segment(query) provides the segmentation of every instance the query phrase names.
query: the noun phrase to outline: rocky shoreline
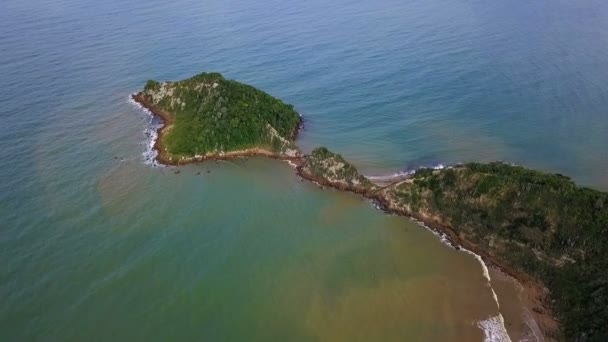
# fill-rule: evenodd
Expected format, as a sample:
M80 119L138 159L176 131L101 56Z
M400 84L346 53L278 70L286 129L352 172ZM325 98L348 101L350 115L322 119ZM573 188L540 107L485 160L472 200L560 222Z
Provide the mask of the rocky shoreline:
M172 127L172 120L171 115L152 104L139 94L133 94L132 99L143 107L162 120L163 124L157 128L157 138L153 147L158 153L156 158L159 163L166 165L177 166L209 160L229 160L238 158L259 156L287 161L294 165L297 175L320 186L333 188L342 191L353 192L377 203L379 208L388 214L405 216L420 222L427 228L443 236L451 246L457 249L465 249L478 255L490 266L516 279L525 290L525 301L532 313L534 319L548 340L557 340L562 338L559 324L552 312L548 289L540 282L527 274L516 269L506 264L487 250L480 247L462 235L458 235L454 229L440 220L436 217L425 216L415 212L409 212L397 207L383 194L381 190L397 183L404 181L407 177L370 189L327 180L307 172L303 166L307 157L298 152L297 156L289 156L261 148L254 148L238 151L218 153L210 153L189 158L183 158L176 160L171 157L163 142L164 136ZM292 133L291 139L296 138L303 124L302 117Z

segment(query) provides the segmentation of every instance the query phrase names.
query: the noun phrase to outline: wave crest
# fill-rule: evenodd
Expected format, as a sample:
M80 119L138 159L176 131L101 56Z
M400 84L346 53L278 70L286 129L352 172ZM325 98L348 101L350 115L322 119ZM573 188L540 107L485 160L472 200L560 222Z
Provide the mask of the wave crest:
M501 314L491 317L485 320L480 321L476 324L483 331L484 337L484 342L512 342L507 332L504 324L504 320Z
M389 181L393 179L408 177L416 173L419 169L431 168L435 170L440 170L446 168L451 168L451 166L447 166L441 163L430 167L420 166L415 168L407 169L388 175L374 175L366 176L369 180L384 181Z
M163 165L157 162L158 151L155 149L155 145L158 138L158 129L162 127L162 121L150 111L146 108L137 102L133 98L133 93L128 98L128 103L129 103L141 110L149 116L149 120L148 127L144 129L144 134L146 138L145 143L146 147L144 152L142 154L144 158L144 162L145 164L158 167Z

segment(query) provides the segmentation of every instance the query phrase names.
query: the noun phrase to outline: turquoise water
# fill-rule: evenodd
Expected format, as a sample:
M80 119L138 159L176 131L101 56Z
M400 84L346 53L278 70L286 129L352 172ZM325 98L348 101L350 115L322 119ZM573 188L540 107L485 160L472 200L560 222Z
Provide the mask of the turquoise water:
M0 5L0 180L0 340L158 339L195 338L206 340L271 339L303 340L437 338L457 340L481 339L476 322L498 314L476 260L445 247L434 236L404 219L387 217L356 197L318 189L297 179L287 165L263 160L190 166L175 175L173 169L153 168L143 163L149 117L126 101L129 94L140 88L147 79L181 79L202 71L215 71L256 86L295 105L307 122L298 143L305 151L322 144L344 154L368 174L391 173L417 166L473 160L506 160L570 176L585 185L608 190L608 85L608 4L602 1L513 1L500 4L461 0L400 2L396 1L279 2L115 1L3 1Z

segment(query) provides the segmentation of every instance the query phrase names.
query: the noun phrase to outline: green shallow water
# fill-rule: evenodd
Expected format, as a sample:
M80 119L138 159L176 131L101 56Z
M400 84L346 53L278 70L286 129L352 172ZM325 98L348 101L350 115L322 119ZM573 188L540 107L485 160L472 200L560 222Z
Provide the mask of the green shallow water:
M83 340L93 337L98 340L319 340L375 340L432 339L467 340L483 338L477 322L497 314L496 305L478 262L468 255L446 247L435 235L404 218L385 215L357 196L331 191L324 191L309 183L300 181L286 163L254 158L248 161L209 163L184 167L176 175L173 169L152 168L137 162L116 162L91 183L91 194L101 205L94 209L81 205L64 214L61 236L35 236L28 244L39 244L40 248L9 263L11 268L20 269L10 280L25 285L10 293L3 305L13 308L2 324L2 335L12 339L36 339ZM84 224L71 225L74 219Z

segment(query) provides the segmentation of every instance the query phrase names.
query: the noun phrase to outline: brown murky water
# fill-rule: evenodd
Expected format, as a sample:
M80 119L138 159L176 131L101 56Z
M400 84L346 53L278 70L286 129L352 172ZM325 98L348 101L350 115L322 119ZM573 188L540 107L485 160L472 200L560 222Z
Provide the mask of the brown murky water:
M313 184L299 181L288 165L275 161L256 159L248 161L221 162L187 166L177 175L170 169L146 170L136 163L124 163L99 179L98 190L107 215L128 215L126 203L138 208L138 193L150 191L165 195L146 200L159 208L158 217L180 214L180 222L162 221L170 227L148 226L149 234L156 235L158 229L178 235L188 227L189 241L206 241L201 247L193 246L186 248L201 256L179 266L196 274L199 267L217 266L208 277L199 278L180 273L181 282L192 283L196 287L185 294L186 298L171 306L177 312L198 312L190 320L204 325L209 317L216 316L216 322L231 322L230 328L220 325L218 333L222 336L258 340L279 336L300 340L312 339L334 341L373 340L425 340L480 341L504 332L490 285L478 260L471 255L448 247L434 234L406 218L387 215L375 209L366 201L355 195L320 189ZM522 327L516 313L523 310L514 283L496 280L493 274L493 283L502 302L510 303L500 306L511 337L521 336ZM172 243L161 239L156 247L160 253L170 253ZM145 301L147 291L143 289L136 297ZM173 301L171 293L161 293L167 302ZM136 282L149 281L148 276L140 275ZM172 203L164 202L163 198L173 198Z

